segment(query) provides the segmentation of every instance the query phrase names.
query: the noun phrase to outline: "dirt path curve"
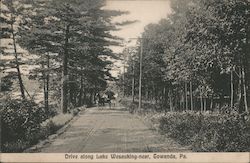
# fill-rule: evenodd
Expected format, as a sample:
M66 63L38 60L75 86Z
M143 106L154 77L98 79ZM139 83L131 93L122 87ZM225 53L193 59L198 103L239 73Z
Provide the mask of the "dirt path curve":
M38 152L45 152L43 153L51 152L59 153L61 152L66 153L73 152L71 153L92 152L102 152L106 153L111 152L175 152L184 152L189 151L182 147L175 142L171 139L167 139L165 138L155 131L151 129L135 116L128 113L124 108L120 107L116 107L112 109L104 108L103 109L97 108L91 108L87 109L84 113L80 113L79 117L74 121L66 131L49 144L48 144Z

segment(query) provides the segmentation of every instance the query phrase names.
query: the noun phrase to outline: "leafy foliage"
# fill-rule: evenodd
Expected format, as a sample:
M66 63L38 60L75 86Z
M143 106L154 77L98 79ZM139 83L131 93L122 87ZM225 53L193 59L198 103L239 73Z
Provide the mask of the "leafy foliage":
M37 140L36 136L40 129L40 125L47 117L44 109L37 106L34 102L25 100L16 100L8 99L4 104L1 109L0 111L1 119L1 131L4 131L1 136L2 136L1 144L2 146L3 151L4 150L3 146L7 143L9 143L14 142L18 140L20 141L33 143Z
M249 119L245 120L243 116L236 113L224 114L199 114L191 112L187 112L179 113L170 113L160 118L160 129L162 133L167 135L175 139L181 143L187 145L192 145L193 150L197 151L214 152L222 152L249 151L249 147L250 143L249 138L250 132L249 123Z
M249 2L246 0L233 1L235 0L224 0L220 1L214 0L209 1L201 0L190 0L184 1L174 0L170 2L174 12L167 18L162 20L157 24L151 24L146 27L142 36L142 43L138 49L136 54L132 54L134 60L128 60L128 70L120 78L125 77L125 81L120 79L119 87L125 85L126 94L131 96L131 85L133 77L138 81L139 71L139 57L140 49L142 49L143 57L142 63L143 67L142 74L143 77L142 82L143 98L159 102L173 110L201 110L214 110L214 104L220 107L225 104L228 104L231 99L231 106L237 106L240 112L248 112L249 94L249 72L249 29L248 31L249 21L246 15L249 15ZM136 85L136 93L138 85Z

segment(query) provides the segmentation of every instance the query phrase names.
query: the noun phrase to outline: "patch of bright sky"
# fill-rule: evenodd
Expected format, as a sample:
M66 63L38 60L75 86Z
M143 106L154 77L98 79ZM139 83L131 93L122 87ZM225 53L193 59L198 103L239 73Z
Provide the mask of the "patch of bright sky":
M122 25L121 30L117 31L112 31L111 34L122 38L125 39L125 42L128 42L130 38L139 38L144 30L145 26L152 23L158 23L161 19L166 18L171 12L170 1L168 0L107 0L107 5L102 9L114 10L127 11L130 13L119 16L112 18L112 22L116 22L131 21L137 20L138 22L129 25L123 26ZM111 72L113 76L117 76L122 70L122 63L118 61L118 62L114 63L114 67L112 71ZM112 50L116 53L121 53L124 47L111 47ZM131 43L125 45L127 46L135 46L136 42L136 40L131 40Z
M105 9L127 11L129 12L129 14L125 14L117 17L114 17L112 21L115 22L120 22L128 20L138 20L138 22L128 25L121 27L121 30L117 31L112 31L112 35L118 36L125 39L127 41L131 38L135 38L140 37L142 32L144 31L144 27L149 24L152 23L156 23L163 18L167 18L168 14L172 13L171 12L170 1L168 0L107 0L107 5L103 8ZM119 47L112 47L113 52L121 52L123 48ZM133 40L131 44L135 44L135 40L134 42Z

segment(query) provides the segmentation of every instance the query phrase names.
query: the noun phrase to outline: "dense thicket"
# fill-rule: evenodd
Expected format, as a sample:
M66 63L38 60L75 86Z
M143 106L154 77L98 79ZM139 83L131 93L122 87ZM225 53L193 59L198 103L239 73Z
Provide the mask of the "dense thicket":
M250 101L249 94L250 74L249 35L249 17L250 9L248 0L224 0L220 1L214 0L189 0L187 1L171 1L173 13L167 18L162 20L157 24L151 24L146 27L142 37L143 62L142 60L143 72L142 89L143 98L147 100L153 100L157 103L162 103L167 110L195 110L197 111L218 110L224 105L228 105L232 108L236 108L240 112L249 112L248 106ZM138 90L139 58L139 47L137 53L128 60L128 68L125 74L125 82L121 76L119 85L121 86L125 83L125 91L126 95L132 95L132 83L135 78L135 94Z

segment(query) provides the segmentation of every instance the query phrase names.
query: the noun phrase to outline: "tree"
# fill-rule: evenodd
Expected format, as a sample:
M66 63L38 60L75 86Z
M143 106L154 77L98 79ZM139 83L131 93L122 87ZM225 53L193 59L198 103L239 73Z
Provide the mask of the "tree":
M240 112L244 111L248 112L247 97L249 78L245 77L249 72L249 58L248 54L249 22L248 17L249 9L247 0L233 1L235 0L211 1L199 0L177 1L171 1L173 12L167 19L162 20L157 24L151 24L146 27L143 36L149 40L144 42L144 62L146 66L144 68L144 81L152 81L150 86L146 82L147 87L151 87L156 92L153 96L157 99L158 95L169 98L168 105L172 111L176 108L188 110L193 110L198 103L201 111L206 111L208 107L208 102L210 102L210 109L213 109L214 98L220 98L219 104L221 107L224 103L228 103L226 99L231 96L231 107L239 105ZM237 94L238 102L234 99ZM156 91L158 86L160 89ZM162 89L162 93L158 92ZM197 102L199 98L200 104Z
M18 19L20 12L19 10L22 8L22 4L19 3L19 2L11 0L7 0L0 2L7 7L5 8L7 9L1 9L1 13L4 15L1 15L1 21L5 24L2 28L1 26L1 34L2 38L0 39L11 39L12 41L12 46L14 58L15 58L14 65L13 64L9 64L9 66L13 66L16 68L17 72L17 74L16 74L18 79L20 91L22 99L24 99L26 98L25 93L25 89L22 78L20 67L21 62L20 64L19 54L20 54L17 49L17 44L16 40L18 36L19 38L19 25L20 21ZM4 51L1 47L1 52L3 55Z
M82 1L78 0L70 1L63 1L59 0L49 1L37 0L36 3L31 3L34 1L27 1L32 5L31 13L26 18L27 23L23 29L23 36L20 40L20 44L24 47L40 56L45 56L39 58L50 58L62 66L60 68L62 73L61 96L61 107L64 113L66 113L68 109L68 104L76 105L76 95L82 96L83 86L83 80L87 81L89 80L96 81L94 88L88 88L92 97L97 90L97 87L105 86L105 80L111 77L108 66L112 63L105 59L116 56L108 48L109 45L118 45L117 38L112 36L108 31L116 29L115 27L110 21L110 17L122 14L125 12L113 11L106 11L101 9L104 4L104 1ZM47 65L47 70L42 68L45 77L46 89L48 92L48 75L44 73L50 71L49 64L49 59L47 59L47 62L41 61L42 65ZM56 54L57 57L51 58L50 54ZM88 75L91 70L94 75ZM80 89L80 93L76 92ZM78 77L80 74L80 80Z

